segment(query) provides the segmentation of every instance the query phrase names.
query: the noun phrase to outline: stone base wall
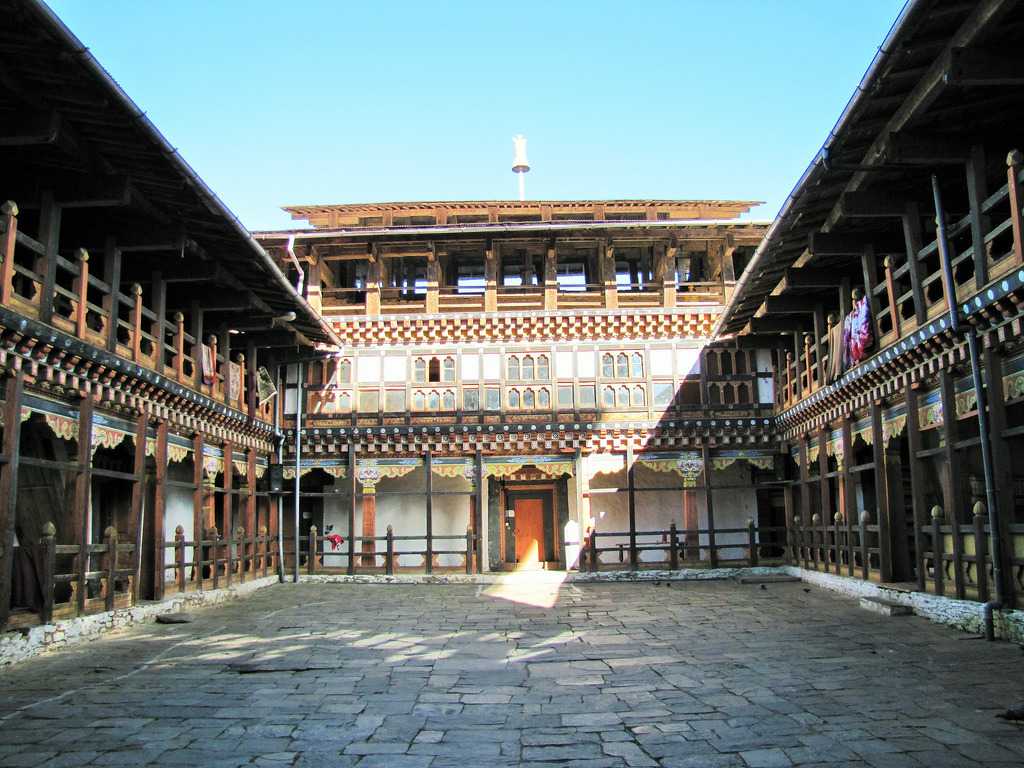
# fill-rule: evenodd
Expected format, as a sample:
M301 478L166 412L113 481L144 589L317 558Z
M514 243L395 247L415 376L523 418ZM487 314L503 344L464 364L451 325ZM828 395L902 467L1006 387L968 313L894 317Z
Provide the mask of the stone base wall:
M792 575L800 577L805 582L853 597L874 597L910 607L918 616L968 632L984 634L983 609L982 603L932 595L927 593L895 589L867 581L813 571L794 566L785 566L782 570ZM994 621L995 633L998 638L1020 643L1024 641L1024 611L1020 610L995 611Z
M222 589L176 595L159 602L148 603L87 616L67 619L22 630L9 631L0 634L0 667L22 661L49 651L65 647L72 644L96 639L112 631L155 620L158 614L178 612L217 605L248 595L257 590L278 582L277 576L269 576Z

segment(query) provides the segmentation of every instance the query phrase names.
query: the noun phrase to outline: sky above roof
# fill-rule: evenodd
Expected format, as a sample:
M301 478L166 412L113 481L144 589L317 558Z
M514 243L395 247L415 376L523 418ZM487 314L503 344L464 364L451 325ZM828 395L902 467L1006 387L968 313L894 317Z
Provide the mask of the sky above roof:
M334 0L247 0L246 4L185 0L127 3L120 0L48 0L52 7L220 197L252 230L293 226L281 205L412 200L515 198L518 193L512 167L514 133L526 134L531 170L525 181L528 199L763 199L748 218L771 219L826 137L902 6L904 0L862 0L851 4L812 0L708 2L704 0L650 1L633 6L599 1L501 4L462 2L339 3Z

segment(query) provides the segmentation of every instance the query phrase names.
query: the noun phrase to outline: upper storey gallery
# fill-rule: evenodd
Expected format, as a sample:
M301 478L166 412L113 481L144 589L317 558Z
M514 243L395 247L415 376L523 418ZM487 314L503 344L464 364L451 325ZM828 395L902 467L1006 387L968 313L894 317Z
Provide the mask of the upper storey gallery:
M459 313L659 309L718 312L766 230L767 223L739 218L758 203L750 201L579 200L575 201L490 201L391 203L286 207L293 218L304 220L313 228L256 233L257 240L304 284L309 301L343 329L346 318Z

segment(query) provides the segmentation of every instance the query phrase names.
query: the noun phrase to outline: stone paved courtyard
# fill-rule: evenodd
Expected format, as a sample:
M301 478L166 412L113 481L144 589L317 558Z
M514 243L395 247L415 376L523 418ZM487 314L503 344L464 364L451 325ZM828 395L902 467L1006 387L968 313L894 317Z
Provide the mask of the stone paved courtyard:
M273 586L235 603L195 614L195 622L184 626L147 625L0 671L0 765L377 766L748 766L829 765L862 766L1024 765L1024 729L994 717L1010 702L1024 699L1024 657L1017 645L987 643L916 618L885 618L860 610L854 601L799 584L739 585L729 582L655 584L568 584L527 580L502 587L310 584Z

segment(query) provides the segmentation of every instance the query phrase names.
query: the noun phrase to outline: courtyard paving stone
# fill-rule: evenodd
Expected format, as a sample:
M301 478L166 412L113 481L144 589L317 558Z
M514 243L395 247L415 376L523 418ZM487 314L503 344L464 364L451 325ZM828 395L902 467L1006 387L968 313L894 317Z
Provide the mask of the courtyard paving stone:
M1019 766L1024 764L1024 728L994 716L1024 695L1024 666L1016 645L985 643L915 617L892 619L860 610L855 601L799 584L773 584L767 589L727 582L679 583L669 589L643 584L565 584L556 590L548 577L536 589L524 578L494 594L476 586L288 584L261 590L245 600L197 612L191 625L143 625L3 670L0 674L0 766L124 765L410 767L531 766L617 768L631 766L772 768L776 766Z

